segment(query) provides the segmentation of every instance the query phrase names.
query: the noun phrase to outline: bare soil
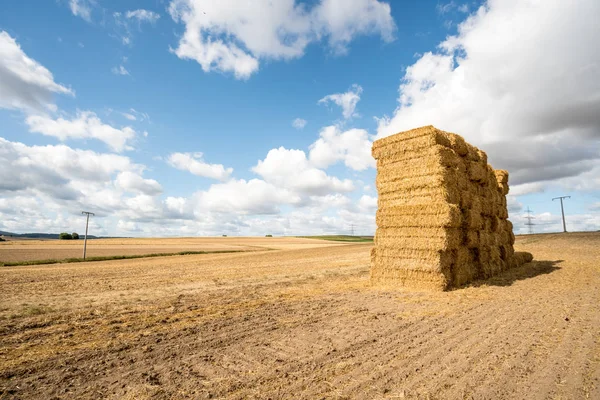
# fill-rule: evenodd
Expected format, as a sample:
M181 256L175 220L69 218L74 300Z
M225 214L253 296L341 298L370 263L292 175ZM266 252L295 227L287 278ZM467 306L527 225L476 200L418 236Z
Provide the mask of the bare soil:
M535 261L488 280L446 293L430 293L369 285L369 244L304 243L275 250L230 254L215 254L71 264L0 268L0 398L112 398L147 399L193 398L396 399L400 398L433 399L600 399L600 234L595 233L519 236L516 250L532 252Z

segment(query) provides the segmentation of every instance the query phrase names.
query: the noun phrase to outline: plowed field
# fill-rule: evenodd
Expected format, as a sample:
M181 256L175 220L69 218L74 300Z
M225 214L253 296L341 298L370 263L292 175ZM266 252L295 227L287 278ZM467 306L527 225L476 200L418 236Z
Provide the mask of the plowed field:
M600 399L600 233L519 236L515 249L533 253L535 261L489 280L441 294L371 286L368 277L370 244L342 244L295 239L261 250L245 253L193 255L129 260L0 268L0 398L116 398L143 399L198 398L381 399L416 398L429 399Z

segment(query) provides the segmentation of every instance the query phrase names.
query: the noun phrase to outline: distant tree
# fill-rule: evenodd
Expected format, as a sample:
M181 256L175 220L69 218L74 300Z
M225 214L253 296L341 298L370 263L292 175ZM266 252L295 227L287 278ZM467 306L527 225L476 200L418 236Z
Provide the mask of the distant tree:
M222 237L227 237L227 235L222 235Z
M79 237L78 233L74 232L71 234L72 238L72 239L77 240L79 239Z
M72 235L66 232L64 232L59 234L59 239L62 240L71 240L73 238Z
M273 237L273 235L272 234L268 234L264 237Z
M0 242L3 241L4 241L6 240L2 237L0 237Z

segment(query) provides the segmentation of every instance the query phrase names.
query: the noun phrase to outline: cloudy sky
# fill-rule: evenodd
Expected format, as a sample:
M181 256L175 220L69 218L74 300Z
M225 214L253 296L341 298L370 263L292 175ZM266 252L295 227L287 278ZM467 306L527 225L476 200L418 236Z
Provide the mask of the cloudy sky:
M495 0L470 2L347 0L161 0L147 1L72 0L24 1L2 3L0 15L0 230L22 232L84 231L83 210L95 212L90 232L99 235L149 236L178 235L287 235L341 233L373 234L377 195L374 185L375 169L369 150L374 139L427 124L458 133L488 153L491 165L510 171L509 212L517 232L525 233L525 209L530 206L537 231L560 231L560 205L551 197L572 195L565 203L569 230L600 230L600 45L599 2L595 0Z

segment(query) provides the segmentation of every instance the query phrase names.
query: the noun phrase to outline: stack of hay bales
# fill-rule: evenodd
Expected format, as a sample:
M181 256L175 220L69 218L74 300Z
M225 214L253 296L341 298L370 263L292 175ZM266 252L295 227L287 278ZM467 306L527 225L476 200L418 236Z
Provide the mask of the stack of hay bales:
M496 171L487 163L487 154L465 142L462 137L427 126L391 136L374 142L372 153L377 162L376 185L379 193L375 245L372 251L371 280L377 282L386 282L412 287L442 290L462 285L474 279L488 277L532 259L530 255L515 256L513 248L514 238L507 211L508 173L502 170Z

